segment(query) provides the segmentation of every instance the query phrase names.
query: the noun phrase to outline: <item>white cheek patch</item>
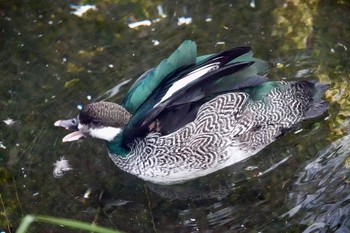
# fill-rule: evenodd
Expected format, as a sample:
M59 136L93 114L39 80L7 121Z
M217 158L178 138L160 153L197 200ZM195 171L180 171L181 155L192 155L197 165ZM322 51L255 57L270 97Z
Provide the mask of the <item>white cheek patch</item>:
M102 139L108 141L112 141L120 132L121 134L122 129L113 127L105 127L101 128L97 128L90 130L90 134L92 137Z
M159 103L155 104L153 108L170 98L173 94L181 89L190 83L198 79L207 73L214 70L218 69L219 67L220 62L215 62L202 67L195 70L190 73L184 77L177 81L173 83L173 84L162 98Z

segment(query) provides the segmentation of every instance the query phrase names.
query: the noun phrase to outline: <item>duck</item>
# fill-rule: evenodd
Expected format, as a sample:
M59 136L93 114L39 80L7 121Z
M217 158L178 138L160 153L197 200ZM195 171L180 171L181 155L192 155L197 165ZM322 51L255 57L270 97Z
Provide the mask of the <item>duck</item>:
M119 169L138 177L144 181L162 185L178 184L210 174L247 159L256 154L283 134L305 120L321 116L328 110L328 103L322 98L329 85L313 80L270 81L266 76L269 63L254 57L250 47L237 47L223 52L197 56L197 47L194 41L186 40L167 58L156 67L145 72L134 82L120 104L106 101L94 102L85 105L76 118L55 121L54 125L72 131L61 140L68 143L88 136L106 141L109 157Z

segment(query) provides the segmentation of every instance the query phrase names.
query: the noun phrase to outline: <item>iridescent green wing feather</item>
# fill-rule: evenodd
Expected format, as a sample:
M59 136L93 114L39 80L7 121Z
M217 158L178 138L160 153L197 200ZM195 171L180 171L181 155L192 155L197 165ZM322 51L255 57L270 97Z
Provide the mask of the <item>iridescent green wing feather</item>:
M148 73L131 88L123 100L122 105L133 115L136 111L145 101L150 95L159 85L167 75L181 67L191 65L196 63L197 48L195 42L186 39L167 59L164 59L155 69L148 71Z

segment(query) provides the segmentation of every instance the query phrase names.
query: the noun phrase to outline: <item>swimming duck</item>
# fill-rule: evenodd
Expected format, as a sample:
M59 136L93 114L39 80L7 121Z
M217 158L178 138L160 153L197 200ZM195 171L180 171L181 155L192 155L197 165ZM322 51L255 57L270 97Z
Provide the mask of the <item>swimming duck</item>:
M328 86L313 80L283 81L270 81L263 75L267 69L267 63L253 56L250 47L240 47L219 53L197 57L197 50L195 42L186 40L169 57L161 62L157 67L146 72L133 84L120 105L110 102L95 102L86 105L76 118L65 120L57 120L54 125L74 131L63 138L63 142L72 141L89 136L107 141L108 154L117 167L144 180L159 184L173 184L204 176L248 158L263 149L284 132L301 121L322 115L328 108L327 103L322 98Z

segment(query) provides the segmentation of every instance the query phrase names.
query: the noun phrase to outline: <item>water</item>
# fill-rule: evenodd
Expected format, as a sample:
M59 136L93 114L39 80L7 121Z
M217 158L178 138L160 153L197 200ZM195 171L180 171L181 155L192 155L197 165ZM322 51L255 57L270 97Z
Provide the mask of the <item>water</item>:
M81 220L129 232L333 232L349 232L349 138L350 94L349 79L350 3L346 1L212 1L203 3L199 1L133 2L105 1L91 6L89 11L81 15L77 7L67 2L25 1L0 1L0 190L1 196L0 229L7 231L16 229L24 214L40 214ZM200 54L217 52L236 46L251 45L256 57L269 61L271 67L268 75L272 80L314 78L331 85L325 96L331 105L328 114L315 120L299 124L297 133L289 132L252 158L206 177L177 186L159 186L146 183L117 169L108 158L105 146L102 142L87 139L79 142L62 144L61 140L66 132L53 126L55 120L74 116L83 103L104 99L119 102L138 75L154 66L167 56L185 39L196 40ZM31 232L70 232L66 229L37 223ZM53 166L64 156L72 170L59 171Z

